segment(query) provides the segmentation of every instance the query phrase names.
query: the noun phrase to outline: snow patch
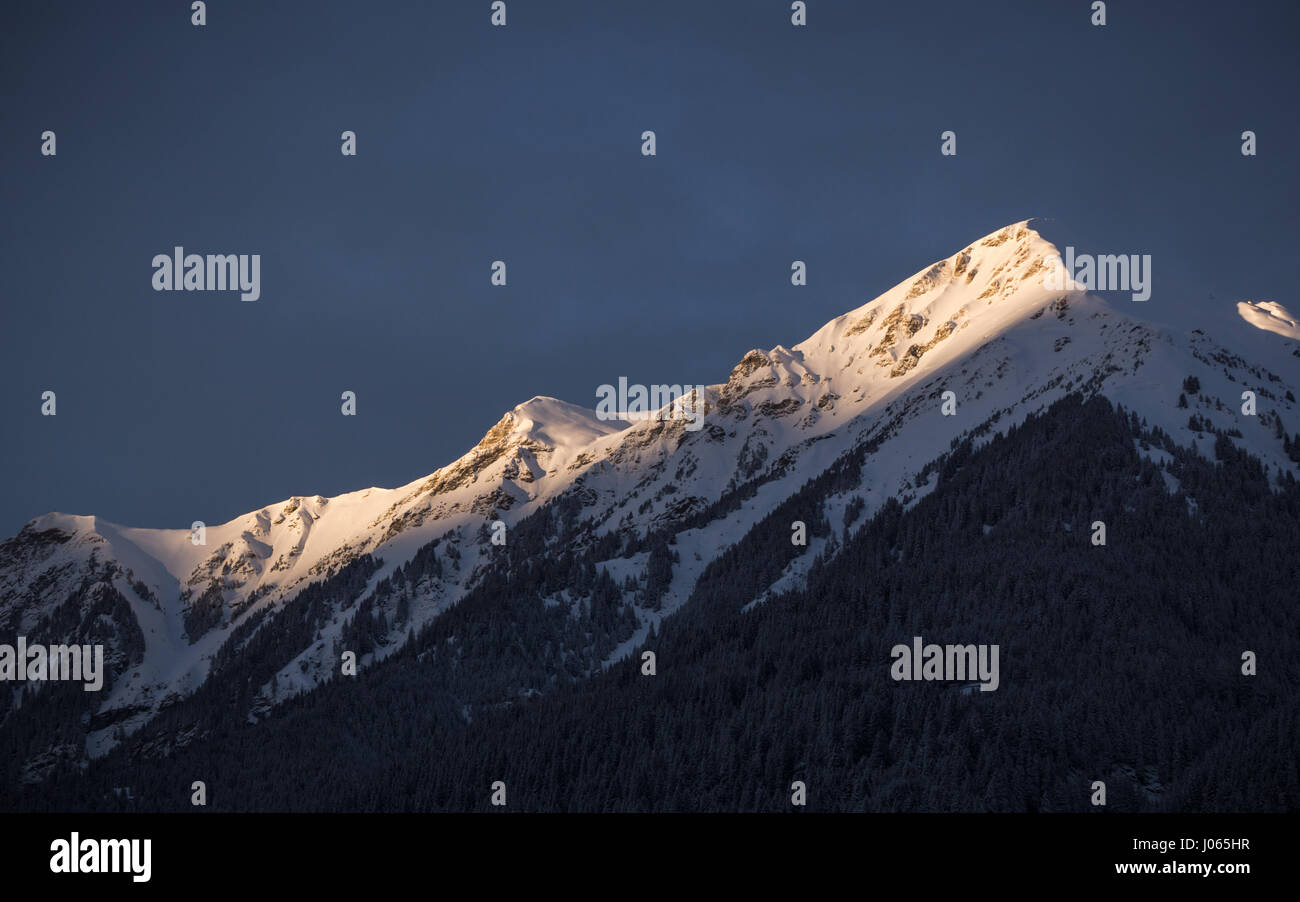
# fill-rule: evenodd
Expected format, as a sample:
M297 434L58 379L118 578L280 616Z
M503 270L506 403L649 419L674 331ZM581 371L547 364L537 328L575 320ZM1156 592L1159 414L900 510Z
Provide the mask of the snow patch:
M1238 302L1237 307L1239 315L1249 323L1260 329L1278 334L1290 339L1300 339L1300 319L1289 312L1281 303L1270 301L1261 302Z

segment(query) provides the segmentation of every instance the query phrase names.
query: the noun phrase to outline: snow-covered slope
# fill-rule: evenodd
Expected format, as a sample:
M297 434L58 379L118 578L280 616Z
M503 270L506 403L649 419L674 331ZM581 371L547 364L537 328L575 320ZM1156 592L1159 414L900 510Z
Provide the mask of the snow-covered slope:
M910 504L929 488L924 467L966 434L988 437L1072 391L1100 392L1131 409L1184 444L1211 450L1217 430L1259 457L1277 474L1296 467L1282 450L1282 424L1297 425L1293 374L1275 375L1219 347L1200 331L1181 336L1153 328L1073 286L1049 290L1044 279L1058 252L1025 222L1008 226L923 269L875 299L831 321L798 345L746 352L724 382L704 388L705 422L696 432L674 417L632 423L601 421L592 411L551 398L537 397L511 410L461 459L399 489L372 488L335 497L293 497L206 530L206 545L194 545L190 529L133 529L92 518L53 513L36 519L0 548L0 621L10 633L35 635L76 608L82 633L105 636L116 679L88 733L87 750L96 755L204 681L215 653L240 626L367 553L384 561L370 579L370 589L436 538L449 556L443 578L422 585L408 623L374 654L391 654L407 634L455 604L494 565L487 527L498 519L510 528L554 500L565 499L581 507L581 522L569 541L582 542L619 532L671 534L678 559L667 590L654 605L637 605L638 628L609 659L634 649L651 627L685 601L704 566L849 449L872 443L857 485L806 516L827 516L846 531L893 496ZM265 689L266 704L326 680L338 669L329 640L339 636L354 612L344 605ZM645 581L646 553L602 562L618 583ZM816 540L770 590L796 582L816 554L831 552L835 536ZM1243 413L1244 391L1256 393L1257 414ZM1277 306L1270 318L1290 318ZM1189 375L1197 390L1182 390Z

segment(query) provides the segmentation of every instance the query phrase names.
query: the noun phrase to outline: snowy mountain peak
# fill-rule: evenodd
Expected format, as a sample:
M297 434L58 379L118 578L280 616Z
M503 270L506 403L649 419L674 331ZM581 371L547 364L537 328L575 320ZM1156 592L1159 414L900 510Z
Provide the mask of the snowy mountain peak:
M1024 222L1011 224L928 266L866 304L831 320L806 340L789 349L779 345L770 351L750 350L735 367L721 393L725 405L769 386L802 387L801 395L824 411L849 390L858 401L870 401L923 373L933 373L943 365L968 354L1019 323L1040 316L1044 311L1067 309L1071 303L1105 306L1068 281L1065 290L1047 288L1052 267L1063 267L1057 248Z
M811 337L794 348L795 355L810 362L815 361L823 374L847 367L856 360L896 378L905 374L946 341L951 348L966 350L1072 292L1053 291L1044 286L1051 266L1061 265L1059 251L1024 221L1007 226L918 272L870 302L827 323ZM952 358L953 354L938 354L934 356Z
M599 438L617 432L626 427L627 422L598 419L594 411L549 396L537 396L516 406L504 416L494 429L502 427L511 438L538 442L552 450L584 447Z

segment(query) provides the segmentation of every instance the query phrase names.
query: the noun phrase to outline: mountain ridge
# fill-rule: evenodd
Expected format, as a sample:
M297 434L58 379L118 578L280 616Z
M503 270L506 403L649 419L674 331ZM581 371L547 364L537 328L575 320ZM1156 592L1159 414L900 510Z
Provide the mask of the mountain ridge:
M89 731L85 749L96 756L205 682L213 659L248 624L274 617L293 597L367 555L378 560L359 595L369 599L399 568L433 546L441 562L437 578L422 583L402 624L408 632L442 616L498 566L486 526L499 520L510 531L530 516L558 504L582 512L568 539L593 548L613 536L630 548L653 535L672 537L677 558L664 569L661 545L603 559L598 568L621 586L638 625L598 662L606 665L636 648L650 630L684 603L705 566L811 477L865 441L883 449L866 460L858 489L831 498L818 514L835 523L855 507L869 514L892 497L910 506L928 491L924 468L963 435L991 436L1074 390L1104 393L1188 445L1216 432L1228 434L1280 474L1295 467L1285 450L1283 416L1295 420L1294 386L1214 344L1203 332L1182 336L1138 322L1082 289L1050 290L1040 277L1060 254L1025 221L995 231L921 270L871 301L836 317L795 346L746 351L724 382L703 388L704 428L690 432L681 420L604 421L584 407L541 395L513 407L461 458L401 487L364 489L336 496L294 496L205 529L206 545L193 545L192 531L127 528L92 517L47 513L0 547L0 619L12 633L65 617L60 606L76 601L87 632L86 580L123 599L129 613L114 621L113 685L95 713L114 727ZM300 650L261 691L264 704L310 689L338 673L332 645L348 636L357 613L340 603L317 629L321 641ZM835 536L813 535L808 550L750 602L801 582L812 560L835 551ZM1259 394L1261 417L1234 414L1234 394L1248 382ZM405 633L385 618L387 630L366 661L400 650ZM1194 374L1205 388L1179 406L1178 383ZM953 392L953 416L940 414L944 392ZM1217 432L1188 427L1195 415ZM554 605L582 603L563 592ZM134 650L135 630L142 636L143 652Z

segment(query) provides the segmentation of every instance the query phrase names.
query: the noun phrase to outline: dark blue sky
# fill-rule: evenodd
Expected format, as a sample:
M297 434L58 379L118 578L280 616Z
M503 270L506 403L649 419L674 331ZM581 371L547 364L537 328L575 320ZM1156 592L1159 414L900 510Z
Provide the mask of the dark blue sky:
M1232 302L1272 298L1292 307L1298 215L1297 4L1109 2L1108 26L1090 26L1088 0L874 4L809 0L809 27L792 28L785 0L723 2L508 0L509 26L489 26L489 2L209 2L207 27L191 27L188 1L124 4L7 0L0 15L1 413L0 535L49 510L96 514L131 525L184 527L197 518L213 524L288 496L403 484L455 459L513 405L541 393L592 406L601 382L720 382L748 348L797 343L829 320L1005 223L1051 216L1048 238L1085 250L1152 254L1154 297L1132 312L1181 327L1202 326L1227 340L1244 333ZM262 298L254 304L217 292L153 292L151 259L179 244L191 252L262 254ZM808 261L809 286L790 286L791 260ZM1241 156L1239 133L1257 131L1259 156ZM506 260L510 285L491 287L489 265ZM358 392L358 417L340 416L340 393ZM57 158L39 155L42 130L57 132ZM657 131L658 156L640 156L640 133ZM358 133L358 156L339 154L342 130ZM958 156L941 157L939 134L957 132ZM57 417L39 415L43 390L57 391Z

